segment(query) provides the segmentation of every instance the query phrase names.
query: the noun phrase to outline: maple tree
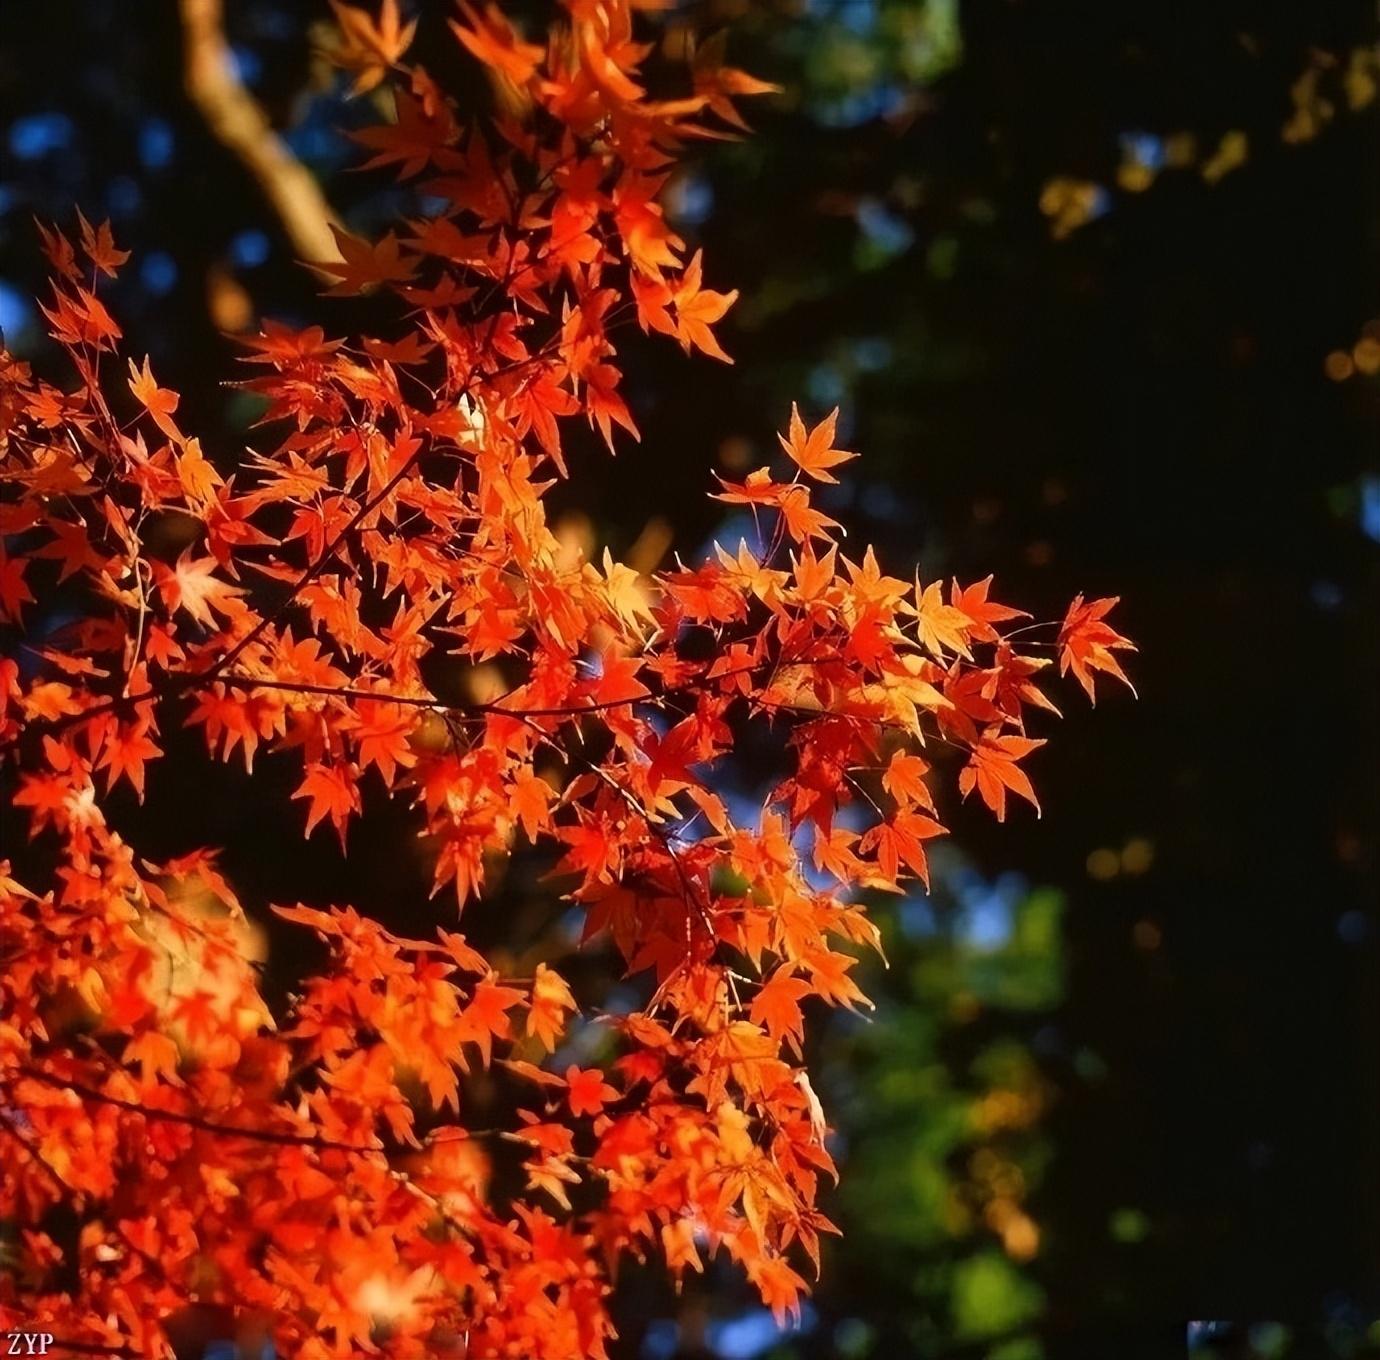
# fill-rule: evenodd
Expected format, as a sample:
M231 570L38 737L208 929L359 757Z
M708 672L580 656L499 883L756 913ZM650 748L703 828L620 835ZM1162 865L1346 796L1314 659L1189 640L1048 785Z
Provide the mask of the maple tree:
M813 492L855 455L835 446L837 412L810 427L793 407L779 460L711 493L759 518L761 539L646 578L610 555L587 562L553 532L544 495L568 473L562 431L582 420L608 444L636 437L613 338L632 326L729 363L712 329L733 305L669 226L658 196L685 141L744 129L733 100L772 88L724 64L721 41L701 44L672 97L653 97L630 0L569 0L544 45L527 40L498 9L460 5L454 35L493 82L493 115L463 128L444 90L405 57L414 31L391 0L378 13L334 3L357 91L391 82L397 121L356 133L370 158L434 204L371 242L336 229L340 260L316 263L328 295L381 294L397 301L393 334L349 341L266 321L245 355L275 439L234 466L187 431L147 358L127 357L97 286L126 262L106 225L41 230L54 281L45 314L76 379L60 387L4 356L0 616L22 642L0 665L0 750L33 837L33 873L0 865L0 1140L0 1213L18 1232L0 1293L6 1325L41 1326L78 1350L167 1356L178 1317L194 1304L224 1307L295 1356L602 1356L613 1333L606 1305L620 1259L656 1257L677 1277L723 1251L780 1316L796 1311L829 1221L816 1205L821 1178L834 1176L823 1111L801 1063L807 1004L859 1007L855 950L878 944L860 893L927 881L926 841L945 833L932 786L942 774L1004 818L1009 794L1035 805L1026 710L1057 711L1038 685L1054 650L1091 696L1096 671L1122 679L1108 600L1074 601L1062 623L1040 624L990 597L990 578L965 587L887 576L871 551L849 557ZM249 918L209 847L151 861L118 830L109 794L125 784L141 799L169 729L198 729L209 760L290 763L304 833L348 838L369 788L410 804L449 904L433 940L403 939L348 905L277 904L277 916L324 941L329 961L278 1007L264 998ZM508 978L452 927L504 857L549 848L559 888L642 987L635 1008L598 1014L550 961ZM786 768L751 825L729 816L723 785L746 731L772 739ZM510 1126L468 1124L465 1079L483 1071L517 1093ZM84 603L40 645L22 640L26 613L61 583ZM571 1061L564 1040L587 1023L604 1025L618 1055L606 1068ZM421 663L442 654L464 665L469 698L435 693Z

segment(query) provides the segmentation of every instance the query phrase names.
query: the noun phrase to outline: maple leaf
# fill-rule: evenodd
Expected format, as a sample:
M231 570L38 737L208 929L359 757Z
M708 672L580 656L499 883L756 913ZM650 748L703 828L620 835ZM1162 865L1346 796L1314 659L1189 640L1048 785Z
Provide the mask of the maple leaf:
M917 573L914 586L915 602L912 611L917 619L917 635L921 645L937 657L942 657L946 649L967 658L971 657L967 640L971 625L970 617L958 608L944 604L941 584L937 581L922 589Z
M203 849L190 852L158 866L163 874L179 880L197 879L236 916L242 917L244 913L237 897L218 867L218 855L213 851Z
M100 350L113 350L122 333L107 309L91 291L78 285L72 293L59 289L55 286L55 301L53 307L41 306L41 310L52 324L54 336L63 345L89 344Z
M1034 682L1033 677L1052 664L1051 659L1017 654L1004 640L997 648L992 671L988 672L989 679L981 692L1003 712L1013 717L1020 714L1021 704L1031 704L1061 717L1060 711Z
M619 424L636 439L640 439L640 433L623 399L616 390L618 372L611 365L601 364L595 366L586 373L586 404L591 423L597 425L609 449L613 450L612 424Z
M406 282L415 275L416 262L402 257L398 236L391 230L377 241L372 243L331 223L330 227L341 255L341 260L309 262L314 270L339 280L325 292L327 296L346 296L370 292L384 284Z
M690 1217L684 1217L662 1225L660 1231L661 1242L668 1269L674 1274L679 1274L687 1268L703 1273L703 1265L695 1244L695 1223Z
M699 44L695 50L692 65L693 86L697 94L706 99L708 107L726 122L743 131L748 131L748 126L731 101L731 97L753 96L780 92L781 86L756 79L744 71L725 65L727 30L722 30Z
M1000 672L964 666L956 660L945 674L942 689L949 706L938 710L937 717L942 727L955 734L966 744L976 744L979 738L979 727L1000 723L1004 716L1011 716L1016 723L1020 720L1019 702L1013 716L993 701L1001 683Z
M882 783L887 792L902 806L917 804L934 812L934 807L929 788L924 778L930 767L923 757L898 749L893 755L882 777Z
M830 469L856 458L858 454L836 449L833 445L839 412L837 407L811 430L807 431L796 404L792 403L788 435L778 435L778 439L784 451L806 475L819 482L837 483Z
M556 833L569 848L557 867L561 870L581 873L589 880L612 881L614 871L620 859L620 849L617 838L606 823L590 821L571 826L561 826Z
M1133 644L1104 621L1105 617L1118 602L1118 596L1086 602L1080 593L1071 603L1059 630L1060 668L1061 676L1071 669L1091 699L1095 704L1094 671L1102 671L1122 681L1134 692L1134 688L1112 653L1112 649L1136 650Z
M545 54L542 46L522 41L511 24L495 4L486 5L482 14L465 0L458 2L466 23L450 20L451 29L465 48L482 63L504 76L515 85L525 85L532 77Z
M565 1159L553 1156L546 1156L523 1164L528 1174L528 1189L545 1191L561 1208L569 1211L572 1206L564 1185L581 1183L581 1176Z
M161 563L154 562L155 577L164 604L170 613L183 609L196 621L208 627L216 626L213 611L228 619L236 615L235 597L244 595L244 589L223 581L212 575L217 563L213 557L194 559L187 548L171 570Z
M854 601L860 609L879 609L890 613L903 599L908 587L904 580L883 574L873 549L869 546L866 550L861 564L856 564L844 557L844 565L850 579L849 584Z
M95 228L78 209L78 219L81 235L82 248L94 266L108 277L115 278L118 270L130 257L130 251L118 250L115 246L110 224L108 219Z
M1028 776L1017 766L1016 761L1045 744L1043 740L1000 734L998 729L989 729L971 753L969 761L959 773L959 789L965 798L975 786L983 800L1001 821L1005 819L1007 789L1027 800L1039 811L1039 803Z
M342 765L325 765L318 763L308 766L303 782L292 795L294 799L305 798L310 800L305 832L308 836L323 819L329 817L343 845L350 814L360 811L360 799L357 785L350 768Z
M363 338L365 349L373 358L398 365L413 365L421 362L436 348L433 343L416 334L411 334L396 342L387 342L368 337Z
M781 1256L769 1256L751 1264L748 1269L749 1278L760 1293L763 1302L772 1312L778 1326L784 1327L793 1319L798 1321L800 1314L800 1300L807 1287L804 1280Z
M175 392L160 388L153 376L148 355L141 371L131 359L129 365L131 391L146 409L160 430L169 438L180 445L183 441L182 434L172 417L179 404L179 395Z
M376 87L409 47L415 34L417 20L402 24L397 0L383 0L377 21L365 9L330 0L344 43L330 54L335 63L357 73L351 92L358 96Z
M665 270L675 268L679 262L676 252L683 247L683 240L673 233L665 221L661 206L651 200L660 183L641 177L630 177L621 181L614 193L615 221L635 269L646 277L659 282L663 280Z
M826 836L821 831L815 834L812 857L816 867L832 875L841 883L851 882L862 878L867 866L851 848L860 840L859 833L835 825Z
M811 982L792 974L787 968L778 968L765 982L754 999L749 1012L752 1022L763 1027L776 1040L786 1039L797 1054L801 1052L804 1030L804 1016L799 1002L812 993L813 989Z
M38 231L42 250L55 274L64 279L71 280L80 276L80 270L77 263L75 250L70 240L61 232L54 228L50 228L35 219L35 225Z
M168 1036L149 1030L130 1040L124 1049L122 1062L139 1064L142 1082L146 1084L161 1077L175 1081L180 1058L177 1044Z
M617 617L625 623L635 626L640 620L655 621L646 591L637 573L622 563L615 562L610 552L606 547L603 560L605 578L603 585L609 607Z
M538 962L535 971L531 998L526 1021L527 1033L536 1038L548 1052L553 1052L566 1026L568 1013L577 1010L577 1005L564 979L543 962Z
M899 811L890 819L879 823L864 835L859 843L859 852L873 851L879 868L887 882L894 885L903 864L928 886L927 858L923 846L923 840L945 834L945 828L932 818L913 811Z
M780 509L789 534L794 542L803 544L812 539L821 539L827 542L832 542L830 530L842 528L839 523L813 507L808 488L798 484L789 487L782 495Z
M802 602L811 602L820 598L832 583L836 574L837 549L831 546L822 558L816 556L811 543L806 541L798 559L793 552L791 557L796 594Z
M189 502L205 507L211 502L215 489L224 484L223 479L202 452L199 441L194 438L186 441L185 446L175 455L178 478Z
M480 953L467 944L463 936L442 930L438 933L441 944L447 955L464 971L477 974L486 974L490 971L488 963Z
M26 603L32 603L36 600L25 579L27 564L24 558L12 558L7 555L4 545L0 541L0 619L16 622L21 620L22 606Z
M53 535L53 541L37 550L33 555L38 558L59 560L60 565L58 579L60 583L84 568L101 566L103 558L93 547L90 528L86 523L49 518L45 526Z
M950 604L965 616L969 623L968 634L972 640L995 643L999 636L992 624L1018 618L1030 618L1028 612L1001 605L987 597L994 576L989 576L961 590L956 579L951 581Z
M522 993L513 988L486 980L478 984L469 1003L459 1017L459 1033L462 1041L475 1043L479 1047L485 1067L491 1063L493 1043L494 1038L505 1039L511 1035L511 1024L507 1012L523 1001Z
M774 482L767 467L763 467L750 472L742 483L731 482L716 473L714 474L723 489L719 492L712 494L712 498L729 504L756 505L779 507L790 488L789 484Z
M599 659L599 674L590 689L591 699L600 706L612 706L646 697L651 691L636 677L643 664L639 657L621 656L610 650ZM631 593L626 608L634 610L644 602L634 575L631 582L620 583ZM613 570L611 555L606 555L605 570ZM616 587L612 579L610 583L611 597Z
M537 835L548 825L550 818L550 804L553 794L551 786L539 775L528 769L521 769L510 788L511 805L529 840L535 842Z
M283 369L325 360L343 345L343 340L326 340L324 330L319 326L310 326L298 331L270 318L265 318L262 323L262 334L255 336L236 336L237 342L259 352L243 357L243 362L255 364L270 364Z
M619 1091L604 1081L604 1073L598 1069L582 1069L573 1065L566 1070L567 1098L572 1114L578 1117L585 1115L598 1115L606 1104L618 1098Z
M563 458L558 417L571 415L580 411L580 402L562 387L550 371L541 371L534 375L514 399L522 414L519 424L520 431L530 427L562 475L567 475L567 469Z
M162 754L162 749L151 739L149 719L142 719L134 723L114 725L110 730L98 767L108 771L108 788L113 786L121 777L127 778L142 803L144 794L146 762Z
M403 706L385 701L359 699L347 725L358 743L358 760L362 769L375 764L387 785L393 785L398 765L409 769L416 764L417 758L409 743L415 727L415 720Z
M640 325L644 332L654 330L674 337L677 333L677 326L669 311L674 296L671 288L664 280L633 272L630 281Z
M732 364L733 360L722 349L708 327L723 318L738 296L737 289L725 294L703 289L701 285L702 271L702 251L697 251L685 268L682 278L671 291L671 299L676 311L675 334L688 354L694 346L725 363Z
M455 137L455 125L443 105L434 116L424 102L399 89L394 92L397 115L397 123L353 130L348 134L355 141L374 150L375 154L360 168L370 169L398 164L400 178L409 179L422 172L434 159L438 151L450 144ZM408 336L408 344L420 344L420 337Z

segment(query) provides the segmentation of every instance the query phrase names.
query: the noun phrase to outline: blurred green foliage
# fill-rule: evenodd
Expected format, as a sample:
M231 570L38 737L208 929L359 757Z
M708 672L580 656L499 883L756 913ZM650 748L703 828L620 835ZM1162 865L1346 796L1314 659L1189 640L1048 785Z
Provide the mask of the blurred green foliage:
M887 963L864 963L864 986L878 1009L869 1019L837 1018L828 1025L819 1050L821 1092L837 1132L846 1172L836 1206L846 1245L827 1264L816 1308L845 1315L856 1305L859 1273L867 1275L868 1334L851 1355L942 1354L946 1338L965 1343L1000 1337L1006 1360L1043 1353L1036 1341L1019 1336L1043 1312L1044 1296L1034 1266L1042 1234L1035 1201L1052 1148L1041 1123L1057 1092L1033 1049L1038 1031L1049 1048L1059 1043L1050 1021L1063 996L1062 897L1056 890L1029 890L1016 878L989 885L952 852L940 856L934 891L926 897L876 903Z

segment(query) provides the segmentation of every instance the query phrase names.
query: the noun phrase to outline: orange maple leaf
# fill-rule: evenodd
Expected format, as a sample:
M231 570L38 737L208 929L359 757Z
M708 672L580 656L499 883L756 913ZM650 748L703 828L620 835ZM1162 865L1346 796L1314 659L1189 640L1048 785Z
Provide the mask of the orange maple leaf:
M308 766L304 780L291 797L310 799L306 828L308 837L323 819L329 817L343 845L349 816L360 810L360 799L356 780L350 767L338 764L329 766L318 763Z
M491 1063L493 1039L507 1039L512 1032L508 1011L523 1001L522 993L515 989L486 979L477 985L469 1004L461 1014L459 1031L462 1041L475 1043L479 1047L485 1067Z
M943 657L945 649L971 659L967 638L972 625L971 619L963 610L944 603L941 584L937 581L922 589L918 575L915 580L915 605L911 609L917 619L917 635L920 642L934 656Z
M535 842L539 832L546 827L550 819L549 807L553 793L551 786L539 775L528 769L521 769L510 788L511 805L529 840Z
M675 334L688 354L693 346L729 365L734 361L720 346L709 327L723 318L738 296L737 289L725 294L701 288L702 252L698 250L686 267L681 279L671 290L671 298L676 311Z
M950 604L969 620L969 636L975 641L996 642L999 635L991 624L1030 616L1027 612L1002 605L987 597L994 576L988 577L961 590L956 579L951 581Z
M1133 686L1112 653L1112 649L1136 650L1135 645L1104 622L1105 617L1118 602L1119 596L1085 602L1080 593L1070 605L1058 636L1061 676L1071 669L1091 699L1095 704L1094 671L1102 671L1120 680L1135 692Z
M159 387L152 373L149 359L146 355L142 371L130 360L129 365L131 390L148 412L159 429L177 444L183 444L183 435L171 417L178 407L180 399L176 392Z
M450 27L466 49L482 63L505 77L517 86L525 85L532 77L545 54L543 46L522 41L511 23L495 4L486 5L482 14L465 0L459 0L459 6L466 23L450 20Z
M918 804L934 812L934 805L929 788L924 778L930 767L921 756L898 749L893 755L882 777L883 788L902 806Z
M839 411L838 407L808 432L800 415L797 405L793 402L787 436L778 434L778 439L784 451L807 475L817 481L836 484L837 480L829 470L858 457L856 453L849 452L833 447Z
M567 1098L572 1114L578 1117L584 1115L598 1115L606 1104L618 1098L619 1092L604 1080L604 1073L599 1069L581 1069L573 1064L566 1070Z
M133 723L114 724L108 734L98 767L107 770L108 787L112 787L122 777L127 778L142 803L144 794L146 762L162 754L162 750L151 738L149 720L143 719Z
M804 1015L799 1003L814 990L810 982L792 974L787 968L778 968L765 982L754 999L749 1012L752 1022L763 1027L776 1040L786 1039L797 1054L801 1051L804 1029Z
M973 749L968 763L959 773L959 788L965 798L975 786L984 801L1000 820L1004 820L1006 808L1006 793L1008 789L1031 803L1039 813L1039 804L1033 787L1027 775L1015 762L1044 744L1043 739L1033 739L1012 735L1000 735L998 729L989 729Z
M417 19L402 23L397 0L383 0L377 21L365 9L344 4L339 0L330 0L344 43L331 53L331 59L339 65L356 73L351 93L362 94L376 87L411 44L417 27Z
M923 846L924 840L945 834L945 828L931 817L912 811L898 811L890 820L881 822L865 833L858 845L861 852L874 851L878 867L889 883L895 885L900 869L903 864L927 885L929 881L927 859Z
M403 705L370 699L359 699L347 724L347 730L352 731L358 743L358 759L362 769L375 764L387 785L393 785L398 765L409 769L416 764L417 758L409 743L416 725L415 719Z
M341 260L308 262L315 271L335 277L338 281L326 290L326 296L345 296L369 292L386 283L400 283L412 279L416 270L416 261L402 256L398 235L390 230L375 243L357 236L332 223L331 230L341 254Z
M108 277L115 278L118 270L130 257L130 252L116 248L108 219L95 228L78 209L78 215L82 248L94 266Z
M172 613L180 609L185 610L196 621L210 627L216 626L212 610L226 618L233 618L237 612L236 597L244 595L244 589L219 579L212 574L217 565L213 557L194 559L188 548L179 558L173 569L155 561L154 573L165 607Z
M549 1053L555 1050L558 1041L566 1026L567 1015L578 1008L565 980L543 962L537 964L534 976L531 1000L526 1021L527 1033L539 1040Z

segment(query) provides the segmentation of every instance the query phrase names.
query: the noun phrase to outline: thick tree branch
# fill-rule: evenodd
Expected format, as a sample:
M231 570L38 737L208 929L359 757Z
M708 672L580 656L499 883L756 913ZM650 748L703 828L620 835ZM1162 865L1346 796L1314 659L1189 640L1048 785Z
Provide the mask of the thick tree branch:
M341 259L330 224L338 222L315 179L276 134L262 108L238 78L232 53L224 37L222 0L179 0L184 44L184 80L186 91L214 134L248 169L273 207L299 256L310 263Z

